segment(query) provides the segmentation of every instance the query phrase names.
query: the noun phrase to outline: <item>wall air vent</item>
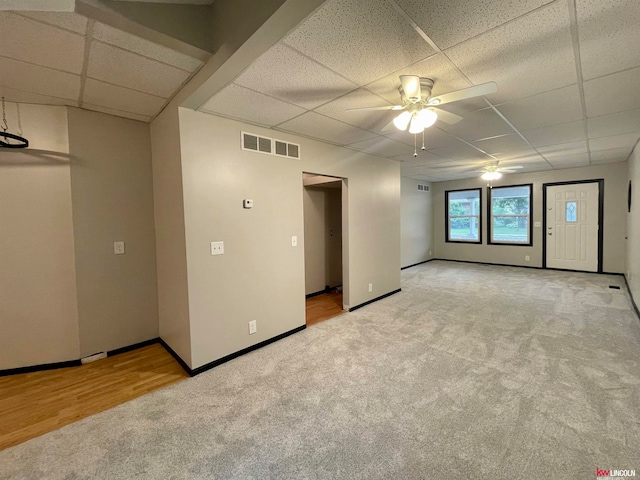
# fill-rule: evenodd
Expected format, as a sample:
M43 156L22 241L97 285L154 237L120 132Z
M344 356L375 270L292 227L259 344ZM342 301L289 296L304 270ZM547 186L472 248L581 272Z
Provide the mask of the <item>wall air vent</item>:
M418 190L421 191L428 192L430 189L429 185L418 184Z
M241 132L241 149L254 152L291 158L300 158L300 145L287 142L246 132Z
M241 146L242 150L252 151L257 153L272 154L272 148L273 140L270 138L257 135L245 132L241 132Z
M275 140L275 150L274 155L279 156L294 158L300 158L300 145L286 142L281 140Z

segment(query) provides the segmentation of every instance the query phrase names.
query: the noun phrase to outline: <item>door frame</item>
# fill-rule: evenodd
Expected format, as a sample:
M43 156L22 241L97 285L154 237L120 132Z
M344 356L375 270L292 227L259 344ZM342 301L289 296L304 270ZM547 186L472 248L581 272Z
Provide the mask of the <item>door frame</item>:
M542 233L542 268L547 270L547 238L546 234L547 230L547 187L554 186L594 183L598 183L598 243L597 266L597 273L603 273L603 245L604 227L603 223L604 205L604 179L581 180L560 182L543 183L542 187L543 195L543 207L542 224L543 228Z

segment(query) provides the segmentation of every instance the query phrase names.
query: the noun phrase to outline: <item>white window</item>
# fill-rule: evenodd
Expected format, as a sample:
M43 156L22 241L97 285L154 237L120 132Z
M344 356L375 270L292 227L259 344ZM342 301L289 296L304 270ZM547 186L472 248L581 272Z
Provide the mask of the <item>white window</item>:
M446 242L457 242L482 243L481 230L481 225L482 221L481 212L481 189L476 189L449 191L445 191L446 215L447 226L446 231Z
M531 234L531 200L532 184L501 187L495 187L488 190L490 227L489 244L499 244L532 245Z

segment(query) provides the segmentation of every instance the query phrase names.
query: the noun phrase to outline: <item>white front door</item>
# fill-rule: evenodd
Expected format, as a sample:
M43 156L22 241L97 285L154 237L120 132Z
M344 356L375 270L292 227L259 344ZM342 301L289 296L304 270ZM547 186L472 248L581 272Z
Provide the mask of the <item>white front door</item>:
M546 218L546 267L553 268L598 272L598 262L599 240L598 229L599 184L594 182L573 184L548 186L546 192L547 205Z

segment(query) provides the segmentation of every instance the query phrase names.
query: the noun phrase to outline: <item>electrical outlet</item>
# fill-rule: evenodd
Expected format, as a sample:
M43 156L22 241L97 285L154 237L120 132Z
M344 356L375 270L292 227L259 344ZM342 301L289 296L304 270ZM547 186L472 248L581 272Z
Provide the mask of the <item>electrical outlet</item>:
M249 329L249 334L255 334L257 331L257 321L255 320L253 320L248 323Z
M528 255L525 256L525 261L530 261L530 256Z
M125 242L123 241L118 241L114 242L114 254L119 255L121 255L125 254Z
M369 283L368 287L368 291L371 292L372 292L373 288L373 284L371 283Z
M217 242L211 242L210 246L211 250L211 255L220 255L224 254L224 243L223 241L219 241Z

